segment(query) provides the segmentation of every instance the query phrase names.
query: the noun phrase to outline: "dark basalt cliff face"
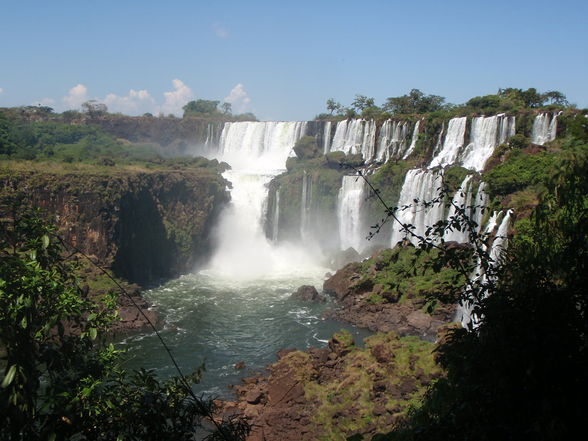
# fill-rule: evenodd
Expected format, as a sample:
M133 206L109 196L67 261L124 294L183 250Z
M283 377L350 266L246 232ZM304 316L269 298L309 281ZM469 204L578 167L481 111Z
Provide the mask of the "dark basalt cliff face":
M225 179L215 172L205 169L154 171L114 170L110 175L95 173L68 173L15 172L0 176L0 190L3 198L13 195L24 197L32 204L41 208L53 216L63 239L96 259L103 265L111 268L115 275L129 281L143 285L179 275L194 268L210 251L210 231L220 210L229 200Z

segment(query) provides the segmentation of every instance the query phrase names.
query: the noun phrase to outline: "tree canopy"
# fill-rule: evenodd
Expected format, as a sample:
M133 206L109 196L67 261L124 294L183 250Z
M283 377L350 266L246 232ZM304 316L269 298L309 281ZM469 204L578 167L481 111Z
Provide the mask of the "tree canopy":
M115 297L111 295L98 299L90 299L78 285L74 266L64 258L64 251L54 228L45 223L36 212L19 205L2 207L9 216L0 222L0 347L3 351L0 367L2 372L0 390L0 440L20 441L73 440L193 440L198 430L200 438L209 431L209 440L244 440L249 428L239 421L213 419L214 405L211 401L197 398L191 390L187 380L198 381L200 369L188 377L176 377L164 382L158 381L153 372L143 370L128 372L121 366L121 353L106 339L106 331L114 316ZM203 420L208 420L209 427L204 428Z
M433 95L426 95L418 89L412 89L408 94L398 97L392 97L388 98L382 108L392 114L404 114L433 112L442 109L445 99L444 97Z

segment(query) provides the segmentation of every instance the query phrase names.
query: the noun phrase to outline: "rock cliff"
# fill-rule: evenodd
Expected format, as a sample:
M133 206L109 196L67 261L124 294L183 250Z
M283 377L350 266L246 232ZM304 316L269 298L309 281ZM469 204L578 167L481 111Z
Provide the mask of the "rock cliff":
M225 181L214 169L200 168L177 170L149 170L112 168L108 173L100 170L67 172L17 171L0 172L0 198L5 199L11 197L26 198L30 203L43 209L53 217L63 239L111 269L116 276L132 282L144 285L175 276L192 269L206 256L210 248L210 230L221 208L229 199Z

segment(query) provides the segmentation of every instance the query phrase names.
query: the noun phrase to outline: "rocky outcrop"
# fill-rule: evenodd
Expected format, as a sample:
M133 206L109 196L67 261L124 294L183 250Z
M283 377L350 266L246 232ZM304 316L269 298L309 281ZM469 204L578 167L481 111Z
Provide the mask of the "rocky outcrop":
M401 335L413 335L429 340L435 340L439 327L453 320L456 308L454 304L447 304L435 299L451 288L454 274L453 270L446 268L436 271L426 268L426 259L416 255L413 247L380 251L366 261L350 263L338 271L324 282L323 291L334 298L338 308L327 311L323 316L335 319L377 332L388 332L393 331Z
M320 295L314 286L308 285L303 285L298 288L296 292L293 293L291 297L305 301L320 302L324 302L327 300L322 296Z
M210 250L210 231L220 210L229 199L224 179L212 169L199 168L182 170L136 171L115 168L110 175L94 173L60 173L20 172L0 175L0 190L5 201L8 197L20 197L50 214L65 242L74 246L123 279L143 285L173 277L192 269Z
M342 332L336 334L325 349L312 348L304 352L292 350L279 351L279 360L268 367L269 376L244 378L243 385L235 387L237 401L223 403L223 412L228 415L241 415L251 424L253 429L248 441L289 441L325 439L342 440L356 433L368 435L389 431L404 416L410 401L421 397L430 382L442 374L434 362L431 344L413 338L401 339L393 333L376 335L366 339L366 348L360 349L355 346L350 334Z

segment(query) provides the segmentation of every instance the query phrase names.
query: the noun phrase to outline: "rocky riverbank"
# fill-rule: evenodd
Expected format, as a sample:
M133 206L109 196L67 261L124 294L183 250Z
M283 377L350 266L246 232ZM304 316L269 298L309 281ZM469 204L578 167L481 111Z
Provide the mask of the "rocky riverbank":
M388 430L402 419L410 405L416 403L423 395L429 383L443 374L435 362L433 352L434 345L412 337L399 338L395 333L380 334L367 338L363 349L356 347L350 334L343 331L334 335L327 348L322 349L312 348L306 351L284 350L278 354L278 361L268 366L268 375L243 379L243 385L235 387L237 401L223 403L222 409L225 415L242 415L252 426L253 430L248 441L289 441L326 439L333 440L343 440L356 433L373 435Z
M413 335L429 340L434 340L440 327L453 320L456 305L444 303L438 298L462 282L456 271L446 267L435 271L431 265L438 254L434 252L419 254L413 246L407 246L376 252L371 258L361 262L350 263L338 271L324 282L323 291L333 297L337 307L326 312L324 316L346 322L376 332L395 332L402 336Z

